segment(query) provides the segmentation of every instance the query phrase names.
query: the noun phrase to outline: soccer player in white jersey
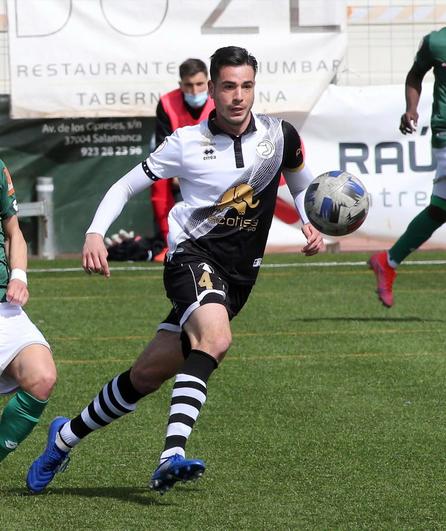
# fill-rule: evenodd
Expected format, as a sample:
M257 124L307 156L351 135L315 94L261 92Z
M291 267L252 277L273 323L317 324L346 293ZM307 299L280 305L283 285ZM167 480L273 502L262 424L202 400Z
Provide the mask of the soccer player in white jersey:
M83 266L86 271L110 275L103 238L111 223L115 220L130 197L147 188L156 180L178 177L183 201L174 206L169 216L169 250L165 260L164 285L173 308L167 319L159 325L158 332L130 369L112 379L76 418L58 417L51 423L47 449L31 466L26 480L30 492L41 492L48 484L73 447L91 432L134 410L139 399L155 391L168 379L175 376L166 437L159 465L150 479L150 487L163 493L177 482L195 479L205 471L203 460L185 458L185 447L201 408L206 400L208 379L222 361L231 344L230 320L242 309L255 282L261 263L273 215L280 174L284 175L303 223L302 230L308 241L302 250L307 256L317 253L323 246L321 234L308 223L303 206L303 195L313 175L305 168L302 144L294 127L282 120L252 113L257 62L245 49L232 46L218 49L211 58L209 92L215 103L215 109L206 120L197 125L178 129L148 158L115 183L105 195L87 232L83 253Z
M0 217L1 221L0 232L0 395L10 395L3 409L0 420L0 462L4 460L31 432L38 422L45 408L56 379L56 369L49 346L42 334L30 320L22 308L27 303L29 296L27 285L27 246L17 220L17 203L11 177L5 164L0 159Z

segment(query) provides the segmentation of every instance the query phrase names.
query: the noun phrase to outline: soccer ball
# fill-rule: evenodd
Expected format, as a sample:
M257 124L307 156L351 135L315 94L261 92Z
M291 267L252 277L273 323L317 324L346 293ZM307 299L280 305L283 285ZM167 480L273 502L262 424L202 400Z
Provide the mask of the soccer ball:
M367 217L369 206L369 196L362 182L356 177L346 171L330 171L315 178L307 189L304 201L304 208L311 224L322 233L331 236L340 236L350 234L359 228Z

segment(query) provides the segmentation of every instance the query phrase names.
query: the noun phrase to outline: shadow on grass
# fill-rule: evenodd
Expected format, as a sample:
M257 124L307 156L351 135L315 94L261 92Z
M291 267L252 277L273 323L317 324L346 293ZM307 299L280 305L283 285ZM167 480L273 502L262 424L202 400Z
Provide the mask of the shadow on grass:
M0 490L2 496L8 496L6 495L41 498L60 496L69 496L91 498L110 498L129 503L147 506L153 505L157 506L176 505L169 502L169 497L162 496L158 493L152 492L147 488L137 487L100 487L96 488L71 487L67 488L50 488L42 494L31 494L26 490L17 488Z

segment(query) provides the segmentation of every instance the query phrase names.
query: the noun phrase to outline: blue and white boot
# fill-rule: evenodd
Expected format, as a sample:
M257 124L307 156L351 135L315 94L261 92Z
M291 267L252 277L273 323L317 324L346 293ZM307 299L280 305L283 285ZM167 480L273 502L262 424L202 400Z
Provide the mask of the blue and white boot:
M193 460L187 459L178 454L175 454L161 463L155 471L149 483L150 488L163 494L173 487L176 482L181 481L185 482L199 479L203 474L205 470L205 463L201 460L197 459Z
M26 480L27 487L31 493L36 494L42 492L53 479L57 472L63 472L66 468L68 464L69 458L68 452L64 452L58 448L55 442L58 431L65 423L71 420L65 417L56 417L51 423L49 427L48 440L47 445L43 453L34 461L29 469Z

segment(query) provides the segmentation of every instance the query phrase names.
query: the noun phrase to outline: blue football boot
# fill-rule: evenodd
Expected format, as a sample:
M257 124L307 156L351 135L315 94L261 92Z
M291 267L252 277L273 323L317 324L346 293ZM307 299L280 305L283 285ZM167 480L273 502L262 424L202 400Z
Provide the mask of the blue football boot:
M163 494L173 487L176 482L181 481L185 482L199 479L203 474L205 470L205 463L201 460L197 459L193 460L187 459L178 454L176 454L166 459L163 463L161 463L153 474L149 484L150 488Z
M42 492L52 480L57 472L63 472L67 467L69 459L68 453L61 450L55 445L56 436L59 430L65 423L70 421L70 419L58 416L52 421L49 427L48 440L47 445L43 453L34 461L29 469L26 480L27 487L31 493L36 494Z

